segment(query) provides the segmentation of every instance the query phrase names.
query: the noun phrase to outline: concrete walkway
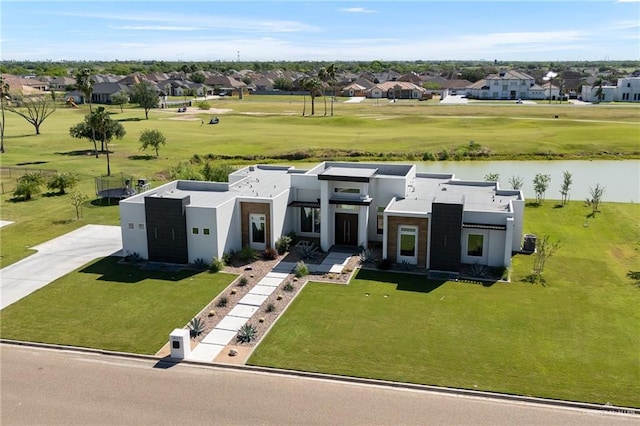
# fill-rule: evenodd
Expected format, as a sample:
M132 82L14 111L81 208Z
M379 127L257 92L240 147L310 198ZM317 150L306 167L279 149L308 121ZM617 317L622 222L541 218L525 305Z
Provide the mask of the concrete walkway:
M0 310L23 298L59 278L98 258L113 255L121 255L122 244L121 239L121 230L119 226L88 225L31 248L38 252L0 270Z
M212 331L205 336L191 353L187 360L207 362L212 362L234 338L241 327L246 324L249 320L262 306L267 299L292 272L297 263L279 261L269 273L257 283L215 327ZM352 254L341 252L330 252L320 264L307 264L311 272L320 273L341 273Z

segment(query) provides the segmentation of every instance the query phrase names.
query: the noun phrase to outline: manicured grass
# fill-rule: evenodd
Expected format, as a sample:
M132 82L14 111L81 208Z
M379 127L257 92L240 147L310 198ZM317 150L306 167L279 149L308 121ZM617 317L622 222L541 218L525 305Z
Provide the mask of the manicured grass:
M173 329L182 327L233 280L235 276L223 273L211 274L206 272L182 271L177 273L142 270L138 267L118 264L119 258L109 257L94 262L50 284L1 311L2 327L0 333L2 338L69 345L145 354L155 354L168 340L168 336Z
M549 201L541 207L525 209L525 231L563 240L564 246L548 263L545 273L546 285L531 285L520 280L530 272L533 260L531 256L516 255L511 284L497 283L488 287L473 283L427 281L424 277L364 270L347 286L309 283L250 358L250 364L329 373L582 401L640 407L640 337L640 290L624 275L630 270L640 270L640 205L605 204L595 218L585 219L591 211L577 202L560 209Z

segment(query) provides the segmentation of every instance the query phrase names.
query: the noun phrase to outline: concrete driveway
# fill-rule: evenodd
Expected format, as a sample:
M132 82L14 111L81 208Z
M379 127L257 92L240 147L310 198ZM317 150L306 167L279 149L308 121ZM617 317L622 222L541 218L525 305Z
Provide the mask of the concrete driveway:
M113 255L121 255L122 244L120 227L116 226L92 225L88 225L34 247L38 252L18 262L8 266L0 270L0 310L4 308L61 277L97 258Z

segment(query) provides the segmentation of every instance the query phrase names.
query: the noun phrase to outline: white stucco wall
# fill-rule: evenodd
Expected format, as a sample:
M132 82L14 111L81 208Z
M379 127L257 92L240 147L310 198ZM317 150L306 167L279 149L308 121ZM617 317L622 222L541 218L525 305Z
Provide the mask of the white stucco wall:
M148 258L148 252L146 228L145 209L143 203L129 203L121 202L119 206L121 221L121 226L123 249L125 255L136 253L145 259ZM132 230L129 229L129 223L133 223L134 229ZM139 228L142 223L143 229Z
M186 206L186 213L187 242L189 262L194 263L196 259L201 259L207 262L211 262L214 257L219 257L216 244L218 229L216 222L216 209L209 207L202 207ZM198 234L193 234L193 228L198 228ZM209 229L209 235L204 234L204 228Z
M218 257L221 257L223 253L227 253L232 250L237 251L242 248L242 243L240 215L240 204L235 200L231 200L217 207L216 211L217 227L218 231L216 235L216 240Z
M289 198L289 190L287 190L273 198L271 205L271 228L272 226L271 235L271 247L275 248L275 242L286 232L285 230L288 210L296 210L294 209L287 209Z

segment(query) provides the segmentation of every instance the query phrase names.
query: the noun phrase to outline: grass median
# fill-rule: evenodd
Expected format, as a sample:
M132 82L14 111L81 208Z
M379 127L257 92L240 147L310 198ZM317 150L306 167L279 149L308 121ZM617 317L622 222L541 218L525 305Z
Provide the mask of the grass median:
M576 202L559 209L549 200L542 207L525 209L525 231L563 240L563 246L547 264L545 285L524 283L522 279L531 272L532 256L516 255L511 283L498 283L488 286L470 283L429 281L422 276L361 270L348 286L309 283L249 359L250 364L363 377L580 401L639 407L640 345L640 291L625 275L630 270L640 270L640 226L637 222L640 206L627 204L605 204L595 218L586 219L591 210Z

